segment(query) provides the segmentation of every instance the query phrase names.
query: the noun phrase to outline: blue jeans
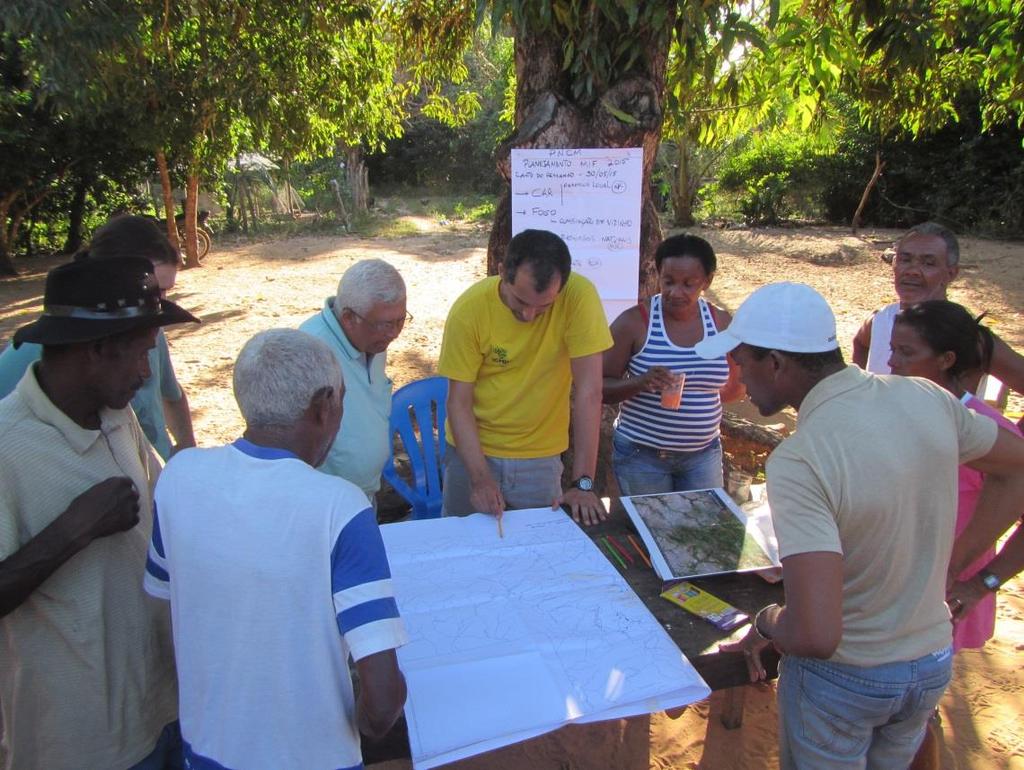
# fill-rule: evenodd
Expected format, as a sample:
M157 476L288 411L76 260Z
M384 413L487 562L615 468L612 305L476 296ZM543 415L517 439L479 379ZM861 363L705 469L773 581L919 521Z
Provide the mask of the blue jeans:
M182 740L179 722L176 721L165 726L158 739L153 751L146 757L138 763L132 766L129 770L181 770L184 766Z
M613 434L613 468L622 495L626 496L722 487L724 483L721 440L717 437L703 449L690 452L662 450L631 441L616 430Z
M782 660L777 692L780 733L780 769L785 770L836 770L841 769L906 770L924 737L927 724L950 680L952 669L952 648L948 647L914 660L864 667L786 655Z

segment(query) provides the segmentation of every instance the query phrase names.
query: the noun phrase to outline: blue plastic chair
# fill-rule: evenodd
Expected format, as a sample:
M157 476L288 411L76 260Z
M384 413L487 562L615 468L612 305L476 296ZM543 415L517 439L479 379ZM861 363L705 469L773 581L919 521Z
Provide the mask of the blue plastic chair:
M403 498L412 504L412 519L435 518L441 515L443 466L446 448L445 424L448 381L445 377L431 377L405 385L393 394L389 430L392 443L392 454L385 465L382 475ZM408 456L413 475L412 486L398 474L394 461L394 438L397 433Z

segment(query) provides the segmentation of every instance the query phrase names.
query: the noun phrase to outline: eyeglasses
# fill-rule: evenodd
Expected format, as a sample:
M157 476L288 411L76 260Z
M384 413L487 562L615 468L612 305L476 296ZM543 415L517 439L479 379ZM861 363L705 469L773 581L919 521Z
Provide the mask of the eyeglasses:
M920 267L924 268L939 267L948 267L949 265L945 257L933 254L920 254L897 251L894 256L892 264L904 267Z
M372 322L367 320L366 318L350 308L347 308L354 316L364 323L368 325L371 330L375 332L400 331L406 323L413 321L413 316L407 311L403 317L394 320L378 321Z

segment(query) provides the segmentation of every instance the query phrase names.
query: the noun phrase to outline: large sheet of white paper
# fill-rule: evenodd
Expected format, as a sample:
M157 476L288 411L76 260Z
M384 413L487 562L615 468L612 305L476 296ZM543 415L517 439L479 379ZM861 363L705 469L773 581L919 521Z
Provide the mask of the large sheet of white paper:
M587 536L562 512L541 509L507 512L503 518L504 538L499 539L494 518L484 515L405 522L381 527L391 566L396 597L412 641L397 653L410 690L405 712L414 767L429 768L540 735L570 722L589 722L648 713L691 703L710 694L707 686L629 586Z
M573 269L593 281L605 305L610 321L614 320L620 303L635 304L638 296L638 278L643 148L576 148L572 149L513 149L511 155L512 235L530 228L549 230L559 235L570 247ZM613 308L607 304L608 300L620 301Z

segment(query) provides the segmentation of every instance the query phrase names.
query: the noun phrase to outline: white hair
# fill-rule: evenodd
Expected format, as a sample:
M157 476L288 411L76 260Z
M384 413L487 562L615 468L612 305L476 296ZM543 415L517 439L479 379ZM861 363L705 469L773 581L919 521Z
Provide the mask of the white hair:
M406 297L406 289L404 281L398 271L391 264L379 259L367 259L355 263L345 272L339 282L334 304L334 310L338 318L346 307L362 315L368 314L376 303L394 303Z
M935 236L943 240L947 253L946 257L948 267L958 266L960 254L958 239L952 231L941 224L931 221L927 221L911 228L897 240L897 251L899 245L913 236Z
M340 365L331 349L322 341L301 330L277 328L258 333L244 345L236 361L233 376L233 391L240 410L248 427L286 427L297 423L317 392L327 388L336 389L340 394L343 385Z

